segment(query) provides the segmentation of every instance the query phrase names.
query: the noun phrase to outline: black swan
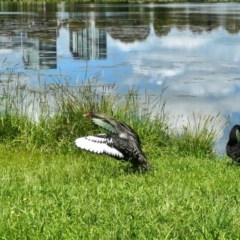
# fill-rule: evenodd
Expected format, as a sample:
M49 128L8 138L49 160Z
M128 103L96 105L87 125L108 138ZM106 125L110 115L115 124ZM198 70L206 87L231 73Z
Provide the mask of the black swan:
M104 114L95 112L96 111L89 111L83 116L92 118L93 123L101 127L110 133L104 134L97 134L92 136L88 136L77 138L75 141L76 146L83 149L99 154L106 154L118 160L129 161L135 168L139 168L145 170L149 169L149 165L145 156L141 148L141 143L139 137L135 131L125 123L117 121L113 118Z
M234 125L231 130L229 135L229 139L226 146L226 154L234 161L238 163L240 163L240 144L237 137L240 133L240 125Z

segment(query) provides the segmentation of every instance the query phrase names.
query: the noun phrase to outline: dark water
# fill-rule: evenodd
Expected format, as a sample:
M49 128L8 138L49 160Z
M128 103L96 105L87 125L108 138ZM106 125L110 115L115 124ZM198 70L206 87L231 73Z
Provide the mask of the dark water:
M30 84L41 82L49 83L56 80L56 76L63 75L63 79L75 84L96 77L103 83L116 83L119 90L123 92L135 85L142 91L146 90L157 96L162 92L163 86L167 87L164 93L168 109L172 115L171 119L173 127L180 128L185 124L196 120L196 116L209 114L214 115L220 112L220 119L222 123L228 118L232 124L239 122L240 110L240 4L236 3L212 4L154 4L146 5L142 4L128 5L64 4L37 4L1 3L0 8L0 55L1 73L11 70ZM230 126L222 129L218 151L222 152Z

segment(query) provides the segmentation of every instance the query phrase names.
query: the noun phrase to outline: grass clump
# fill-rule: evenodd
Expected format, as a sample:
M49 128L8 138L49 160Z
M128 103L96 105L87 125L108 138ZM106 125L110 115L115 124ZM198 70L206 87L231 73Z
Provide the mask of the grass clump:
M214 116L208 115L203 115L197 116L194 112L192 116L193 121L191 122L188 118L187 124L182 126L182 131L177 133L178 137L174 136L172 140L173 142L174 148L177 153L182 156L193 155L197 157L210 156L214 155L213 147L213 143L215 142L217 134L220 129L221 124L219 118L219 114Z

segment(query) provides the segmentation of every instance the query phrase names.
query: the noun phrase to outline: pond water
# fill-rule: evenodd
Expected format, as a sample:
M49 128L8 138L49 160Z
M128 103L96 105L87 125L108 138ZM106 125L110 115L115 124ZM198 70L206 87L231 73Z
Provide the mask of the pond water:
M209 114L214 115L218 114L222 123L229 119L231 124L221 130L217 151L223 152L230 126L239 122L240 116L240 3L199 4L130 4L126 5L92 4L71 4L62 2L54 4L33 3L29 4L1 2L0 9L0 55L1 73L10 70L20 75L24 73L24 80L34 85L42 81L48 83L54 81L54 76L62 76L72 84L81 83L97 75L100 82L105 83L116 83L121 93L135 86L142 92L147 91L156 96L160 95L165 86L164 96L166 103L166 107L172 114L172 124L179 128L187 122L196 120L196 116Z

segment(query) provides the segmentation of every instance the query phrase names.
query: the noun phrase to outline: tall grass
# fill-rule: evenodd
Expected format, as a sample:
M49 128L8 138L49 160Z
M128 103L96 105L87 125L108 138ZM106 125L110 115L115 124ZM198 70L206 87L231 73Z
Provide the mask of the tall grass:
M66 82L60 81L49 84L40 84L34 88L23 81L21 76L9 72L0 78L0 107L1 111L0 120L0 141L30 149L37 148L46 151L57 151L68 152L75 151L73 144L75 138L81 136L101 130L93 126L91 122L85 119L83 115L86 111L93 110L108 114L131 125L139 134L144 144L145 151L154 154L161 155L164 151L175 154L202 156L207 156L212 153L213 144L216 137L216 125L220 125L218 121L218 116L194 116L195 120L194 129L189 121L189 124L183 127L183 131L179 134L178 130L174 133L168 123L170 118L165 110L165 101L162 93L160 96L154 98L147 93L142 94L138 89L130 89L126 93L120 94L115 84L101 84L96 80L87 81L78 85L73 86Z
M179 131L177 134L178 137L173 137L174 145L179 155L184 156L194 154L194 156L199 157L206 155L213 155L213 144L217 138L215 137L219 135L220 127L224 125L220 121L219 117L219 113L216 115L196 115L194 112L192 115L191 121L188 119L187 123L182 126L182 131Z

